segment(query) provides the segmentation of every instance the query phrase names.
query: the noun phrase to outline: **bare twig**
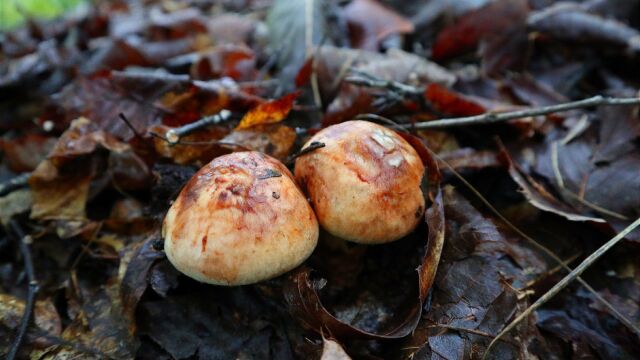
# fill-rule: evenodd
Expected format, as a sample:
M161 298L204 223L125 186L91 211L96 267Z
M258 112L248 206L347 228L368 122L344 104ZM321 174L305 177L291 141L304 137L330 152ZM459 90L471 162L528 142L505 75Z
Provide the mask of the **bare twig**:
M581 108L603 105L611 105L615 106L628 105L640 105L640 98L620 98L606 97L597 95L586 99L547 106L509 112L495 113L491 112L474 116L445 119L441 119L424 122L419 122L414 124L402 125L403 128L427 129L453 127L482 124L488 124L529 117L544 115Z
M0 183L0 197L19 188L26 186L31 175L32 174L27 172L19 175L10 179L6 182Z
M189 124L167 131L165 138L169 144L173 145L179 143L181 138L193 132L208 126L221 123L229 119L231 115L231 112L227 110L221 110L219 113L214 115L205 117L199 120Z
M491 112L473 116L454 118L445 118L411 124L405 124L400 126L401 128L426 129L454 127L471 125L496 123L511 120L536 116L544 115L576 109L604 105L620 106L625 105L640 105L640 97L622 98L606 97L601 95L598 95L585 99L553 105L508 112L497 113ZM425 89L421 87L417 87L394 81L383 80L374 76L358 70L352 69L351 71L356 76L349 76L344 80L356 85L379 88L385 89L396 95L407 97L423 97Z
M626 236L634 230L640 225L640 217L636 220L590 255L570 273L537 300L503 329L490 343L483 355L483 360L487 358L490 351L497 341L516 326L524 319L528 317L531 313L548 301L562 290L597 260Z
M400 102L406 99L411 99L418 102L424 108L435 111L429 107L423 94L425 89L421 87L417 87L409 85L396 81L383 79L371 74L355 68L350 68L350 75L345 78L345 81L358 86L383 89L387 91L386 96L381 97L373 103L379 108L385 108Z
M30 322L33 315L36 296L39 289L38 283L36 279L30 249L27 242L27 238L20 226L13 218L9 223L10 227L17 239L24 263L25 269L29 283L27 300L23 316L21 320L17 335L13 342L7 358L9 360L15 359L26 334Z
M476 197L495 215L512 230L525 239L534 246L545 253L569 273L573 271L565 262L550 249L540 243L525 233L517 227L500 212L472 185L447 162L433 152L434 157L445 165ZM584 280L578 276L576 280L583 286L600 302L608 309L611 314L639 337L640 337L640 328L620 312Z
M119 117L127 126L133 133L136 138L142 138L142 136L123 113L118 113Z
M208 146L212 145L225 146L230 147L237 148L243 151L252 151L252 149L247 147L244 145L238 143L225 141L216 140L204 141L184 141L180 140L174 143L170 142L168 138L162 135L158 134L154 132L149 132L150 135L168 143L171 146L176 146L180 145L187 146Z
M355 85L376 88L382 88L406 96L422 96L425 89L405 84L400 82L382 79L374 76L366 72L361 71L357 69L351 68L350 70L352 74L346 77L344 80Z

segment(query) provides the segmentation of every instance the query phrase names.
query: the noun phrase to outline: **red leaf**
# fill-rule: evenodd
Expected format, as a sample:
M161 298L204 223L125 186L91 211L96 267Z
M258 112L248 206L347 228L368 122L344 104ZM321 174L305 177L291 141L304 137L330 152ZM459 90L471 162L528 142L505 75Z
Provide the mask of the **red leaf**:
M443 29L438 35L434 44L432 53L433 59L439 61L444 60L461 55L474 49L479 45L482 40L491 36L495 36L505 32L512 27L524 24L528 11L528 6L526 0L500 0L491 3L479 9L466 14L455 23Z

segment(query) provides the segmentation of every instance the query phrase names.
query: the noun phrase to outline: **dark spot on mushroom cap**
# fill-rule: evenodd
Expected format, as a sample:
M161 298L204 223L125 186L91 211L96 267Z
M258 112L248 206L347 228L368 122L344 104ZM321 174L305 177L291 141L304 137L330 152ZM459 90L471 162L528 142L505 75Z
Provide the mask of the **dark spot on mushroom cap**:
M276 199L279 199L280 198L280 194L279 196L278 192L274 192L276 191L272 192L272 197Z
M202 244L202 252L205 252L206 251L207 241L207 235L204 235L201 242Z

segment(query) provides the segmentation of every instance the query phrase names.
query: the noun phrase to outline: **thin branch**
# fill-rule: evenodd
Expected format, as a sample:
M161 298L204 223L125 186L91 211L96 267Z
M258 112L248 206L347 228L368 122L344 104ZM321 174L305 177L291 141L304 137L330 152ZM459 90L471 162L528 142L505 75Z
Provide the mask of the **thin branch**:
M180 142L181 138L191 133L201 129L210 125L218 124L225 121L229 119L231 115L231 112L227 110L221 110L219 113L214 115L205 117L199 120L171 130L167 131L165 138L169 144L174 145Z
M640 105L640 97L622 98L606 97L597 95L586 99L553 105L500 113L489 112L482 114L473 116L454 118L445 118L411 124L404 124L399 128L428 129L454 127L472 125L497 123L517 119L550 114L565 111L582 108L604 105L618 106L629 105ZM425 88L408 85L400 82L384 80L353 68L351 72L356 74L353 76L349 76L344 80L357 85L385 89L394 94L406 97L418 97L423 98Z
M205 146L216 145L221 146L234 147L242 150L243 151L252 151L253 149L249 148L244 145L237 143L225 141L216 140L204 141L184 141L180 140L177 142L172 142L166 137L157 133L153 132L149 132L149 136L150 135L161 140L167 142L171 146L176 146L180 145L185 146Z
M407 99L411 99L419 103L422 108L435 112L428 104L424 96L424 88L413 86L396 81L383 79L361 70L354 68L350 68L350 75L343 80L357 86L361 86L386 90L386 94L375 96L379 98L372 103L379 109L387 108Z
M127 127L131 130L136 138L142 138L142 136L138 131L132 124L125 115L122 112L118 114L120 119L124 122Z
M614 237L608 241L588 257L570 273L537 300L503 329L490 343L483 355L483 360L487 359L489 352L498 340L520 323L523 319L527 318L530 314L549 300L565 288L568 284L574 280L597 260L626 236L634 230L640 225L640 217Z
M623 105L640 105L640 98L620 98L606 97L598 95L586 99L547 106L509 112L497 113L488 112L484 114L473 116L435 120L424 122L419 122L414 124L402 125L403 128L427 129L453 127L482 124L488 124L523 118L550 114L574 109L604 105L622 106Z
M26 186L31 175L31 173L27 172L12 178L5 182L0 183L0 196L6 195L6 194L11 192L19 188Z
M380 88L397 93L401 95L409 97L414 96L421 96L424 92L424 88L416 87L395 81L381 79L370 74L357 69L352 68L350 70L353 75L347 76L344 80L355 85L376 88Z
M517 227L503 215L472 185L445 160L433 153L434 157L445 165L476 197L494 214L511 229L526 240L531 244L546 254L550 257L569 273L573 271L565 262L550 249L540 243L525 233ZM583 286L601 303L608 309L613 316L640 337L640 328L620 312L584 280L578 276L576 280Z
M23 316L20 323L18 333L12 344L11 348L7 357L8 360L12 360L16 358L17 354L25 336L33 315L36 296L39 289L38 283L36 279L30 249L27 242L27 238L18 223L12 219L9 223L10 227L17 239L24 263L25 269L29 283L27 300Z

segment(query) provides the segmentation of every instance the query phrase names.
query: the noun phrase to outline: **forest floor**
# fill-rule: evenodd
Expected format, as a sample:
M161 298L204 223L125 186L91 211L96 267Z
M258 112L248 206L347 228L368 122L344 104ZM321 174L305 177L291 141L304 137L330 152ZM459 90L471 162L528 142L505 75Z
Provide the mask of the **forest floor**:
M563 1L543 0L374 0L328 1L308 0L118 0L98 1L54 19L20 19L20 11L3 10L0 63L0 357L40 359L77 358L137 359L481 359L640 358L640 172L640 0ZM329 145L316 144L300 153L310 137L328 127L355 119L374 122L395 131L420 157L426 169L422 185L426 210L415 230L400 240L374 246L347 242L322 229L316 249L302 265L275 278L244 286L217 286L200 283L179 272L165 255L162 225L166 212L195 171L224 154L251 149L275 157L295 173L294 160ZM21 6L40 15L55 15L33 1ZM387 213L375 220L380 223L397 214ZM58 9L69 9L74 2L62 1Z

